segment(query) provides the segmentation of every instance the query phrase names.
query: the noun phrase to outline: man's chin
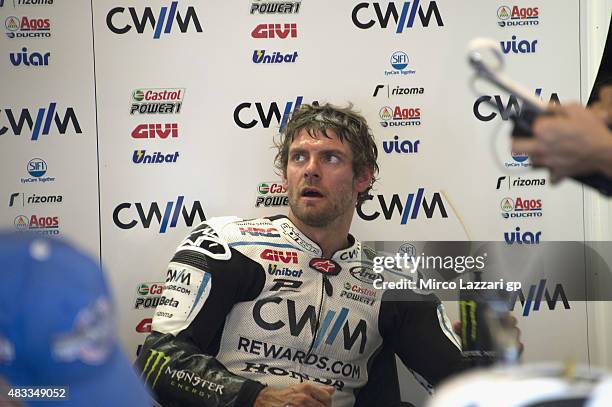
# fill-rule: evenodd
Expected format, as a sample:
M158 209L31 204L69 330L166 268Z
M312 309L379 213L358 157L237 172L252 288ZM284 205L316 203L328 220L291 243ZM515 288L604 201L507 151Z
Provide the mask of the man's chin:
M297 208L292 208L292 211L295 217L305 224L309 226L316 227L320 227L328 225L335 217L328 208L316 208L310 205L301 205Z

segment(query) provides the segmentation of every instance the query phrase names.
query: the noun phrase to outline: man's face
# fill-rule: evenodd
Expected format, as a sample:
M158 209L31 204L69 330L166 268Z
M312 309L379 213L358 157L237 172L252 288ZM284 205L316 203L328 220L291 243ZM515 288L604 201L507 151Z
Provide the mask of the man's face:
M341 142L335 132L329 129L326 131L329 138L317 131L314 138L310 136L306 130L302 129L298 132L289 148L287 169L283 181L287 187L290 209L294 216L306 225L317 227L322 227L328 225L334 220L340 217L351 216L354 210L358 192L364 191L369 185L372 176L366 171L356 178L353 172L353 153L348 143Z

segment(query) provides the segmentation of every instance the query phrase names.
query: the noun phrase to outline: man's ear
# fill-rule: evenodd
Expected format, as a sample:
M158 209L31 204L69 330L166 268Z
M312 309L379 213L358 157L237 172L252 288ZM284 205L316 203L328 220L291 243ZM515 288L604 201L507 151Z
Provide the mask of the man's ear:
M281 178L282 184L285 190L287 189L288 183L287 184L286 170L284 170L283 172L282 170Z
M359 193L364 192L372 183L373 169L365 166L355 178L355 190Z

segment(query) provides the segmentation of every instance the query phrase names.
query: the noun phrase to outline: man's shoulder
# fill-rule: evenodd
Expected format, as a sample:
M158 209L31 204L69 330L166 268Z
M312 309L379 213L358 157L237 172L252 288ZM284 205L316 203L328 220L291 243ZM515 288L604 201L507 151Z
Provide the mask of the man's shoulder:
M217 260L228 260L231 256L231 247L238 243L252 238L270 235L276 237L277 233L271 220L267 218L244 219L236 216L224 216L222 217L215 217L204 221L195 227L179 245L176 252L190 251L200 253Z

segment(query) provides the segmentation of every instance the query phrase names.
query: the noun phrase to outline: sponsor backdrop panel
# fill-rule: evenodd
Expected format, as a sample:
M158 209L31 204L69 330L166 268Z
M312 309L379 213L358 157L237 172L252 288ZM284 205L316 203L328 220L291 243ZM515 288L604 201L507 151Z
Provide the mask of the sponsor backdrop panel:
M3 227L34 231L42 234L69 238L95 257L99 257L98 174L96 148L96 128L91 17L91 8L87 3L72 4L54 1L30 2L9 0L1 2L0 15L3 22L0 40L1 57L0 68L3 90L0 100L0 155L3 170L0 176L0 192L3 202L0 221Z
M232 2L150 1L115 0L78 5L59 0L46 5L19 5L19 0L0 0L0 12L5 23L0 70L11 91L0 95L0 140L5 171L0 176L5 204L0 222L7 227L30 228L33 216L49 219L51 233L69 236L97 255L109 273L119 309L120 336L133 356L149 330L153 309L162 297L167 264L177 244L199 221L220 215L260 216L286 212L287 194L272 166L274 139L289 114L302 103L327 102L342 105L351 102L367 118L379 147L381 178L371 198L354 217L353 232L364 240L490 240L526 244L557 240L584 240L582 188L570 182L551 188L544 171L531 171L527 157L508 154L509 113L521 111L521 102L482 83L470 84L472 73L466 61L467 44L473 37L484 36L499 42L506 59L508 73L546 101L565 103L580 97L579 2L574 0L521 2L424 0L411 2L293 1L283 3L282 13L264 11L275 3L262 0ZM571 353L578 362L587 362L584 309L572 302L525 313L522 305L514 308L523 330L527 361L557 359ZM421 401L425 393L407 384L403 390L406 400ZM18 36L25 18L37 26ZM46 197L47 203L28 203L33 194ZM98 161L100 174L100 198L98 203Z

